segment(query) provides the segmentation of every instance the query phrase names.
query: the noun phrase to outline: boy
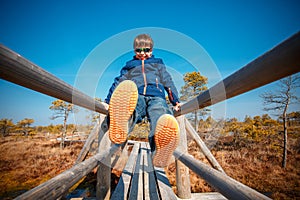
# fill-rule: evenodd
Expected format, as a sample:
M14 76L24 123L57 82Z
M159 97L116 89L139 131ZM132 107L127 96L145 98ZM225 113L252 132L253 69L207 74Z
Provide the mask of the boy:
M171 77L161 59L157 58L152 55L153 45L153 40L148 34L140 34L134 40L134 48L135 54L134 58L126 63L125 67L122 68L119 76L115 78L105 101L109 106L109 136L112 142L118 144L124 143L127 139L127 134L133 130L135 124L141 122L146 115L150 123L150 132L148 137L151 149L154 154L153 160L153 164L158 167L165 167L169 162L173 153L179 142L179 127L171 109L167 106L164 89L167 91L168 97L173 106L174 111L180 109L177 91Z

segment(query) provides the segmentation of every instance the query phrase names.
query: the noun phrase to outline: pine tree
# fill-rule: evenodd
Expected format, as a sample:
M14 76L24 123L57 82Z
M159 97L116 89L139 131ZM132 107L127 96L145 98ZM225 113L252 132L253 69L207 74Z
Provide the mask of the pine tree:
M67 120L70 113L75 112L74 106L75 105L71 104L64 102L66 101L60 100L59 99L52 102L52 106L49 107L50 110L54 111L54 113L51 119L62 118L64 119L63 124L63 130L61 136L61 142L60 146L62 150L64 147L64 138L66 137L67 129Z
M25 119L19 121L16 126L17 126L17 130L19 130L23 132L25 136L28 136L31 131L33 131L33 129L34 128L30 127L33 122L34 124L34 119L25 118Z
M10 130L13 126L14 128L14 122L13 124L12 119L11 119L3 118L5 119L1 119L0 122L0 132L2 136L5 136L9 135Z
M181 91L182 96L180 98L181 101L187 101L197 96L206 90L207 90L207 86L206 85L208 81L208 79L204 76L201 75L200 72L189 72L185 74L184 75L183 79L186 85L182 86ZM207 113L208 109L202 109L194 111L194 118L195 130L198 130L198 116L199 114L203 116L204 115Z

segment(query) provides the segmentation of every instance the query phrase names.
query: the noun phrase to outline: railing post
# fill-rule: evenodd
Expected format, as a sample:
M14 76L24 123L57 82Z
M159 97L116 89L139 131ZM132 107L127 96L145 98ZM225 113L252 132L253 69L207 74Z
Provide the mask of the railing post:
M177 187L178 197L182 199L190 199L191 197L190 177L189 174L189 168L184 165L181 161L177 160L176 161L176 183ZM178 150L179 150L182 152L186 152L188 151L187 144L186 130L185 127L184 116L176 117L179 124L180 130L180 138L179 145L177 149Z
M186 129L189 134L195 141L198 145L209 162L214 168L221 172L225 174L225 172L214 156L213 156L211 152L207 147L203 141L186 118L185 118L184 122L185 120Z
M96 138L98 133L99 133L100 126L97 124L90 133L87 140L86 141L76 161L75 160L75 165L83 161L87 155L90 150L92 145L94 142Z
M97 200L101 200L108 199L110 198L111 190L111 156L107 156L102 162L99 162L97 173L97 177L96 196ZM108 134L106 134L108 131L108 127L106 121L105 115L100 114L100 120L101 126L99 132L99 153L100 153L111 147L111 143L108 137Z

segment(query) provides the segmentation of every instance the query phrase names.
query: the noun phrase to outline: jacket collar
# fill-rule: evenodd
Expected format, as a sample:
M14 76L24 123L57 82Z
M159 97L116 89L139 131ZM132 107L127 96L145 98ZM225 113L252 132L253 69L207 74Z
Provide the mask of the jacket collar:
M155 57L153 54L151 57L145 60L146 61L150 59L154 59ZM133 60L138 60L140 59L136 58L136 56L133 56Z

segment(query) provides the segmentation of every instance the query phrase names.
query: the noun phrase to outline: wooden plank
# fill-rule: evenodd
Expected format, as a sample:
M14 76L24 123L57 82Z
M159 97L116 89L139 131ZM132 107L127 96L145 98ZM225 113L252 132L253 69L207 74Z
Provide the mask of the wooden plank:
M68 102L88 109L94 111L107 115L108 113L107 109L100 102L96 101L92 98L75 88L58 78L43 69L26 59L20 55L1 44L0 45L0 78L22 86L39 92Z
M221 172L225 174L225 172L221 166L212 154L210 150L207 147L203 141L194 129L190 123L186 118L185 121L186 129L189 134L195 141L198 145L205 156L211 165L216 169Z
M190 181L189 170L182 162L178 160L177 159L175 163L176 165L176 180L177 190L177 194L179 198L187 199L191 198L191 190ZM184 116L180 116L176 118L179 124L180 131L180 135L179 144L177 148L180 152L186 152L188 151L187 144L186 130L185 127Z
M143 181L142 185L144 188L144 193L143 200L150 200L150 187L151 183L149 179L150 179L149 174L150 170L151 171L149 167L147 147L146 143L142 142L144 143L141 143L141 150L143 153Z
M191 200L200 200L198 199L205 200L226 200L228 199L224 197L224 196L217 192L208 192L204 193L192 193L192 197Z
M300 58L299 54L300 50L300 32L298 32L292 36L258 58L248 64L222 81L221 81L195 98L182 105L181 110L182 111L174 112L175 116L186 114L198 109L206 107L247 92L254 89L278 80L285 77L296 73L300 71Z
M143 152L141 147L140 145L135 167L133 172L130 189L129 190L129 195L128 199L143 199L144 190L143 183L143 158L144 150Z
M160 199L165 200L177 200L177 197L172 189L171 185L165 172L163 168L154 167L156 180L157 180L157 185L159 193Z
M159 200L160 198L158 192L158 188L156 184L156 178L154 173L154 169L151 156L151 151L149 145L149 143L143 143L142 148L143 151L145 151L144 162L144 188L145 192L144 199L147 200Z
M111 156L119 147L115 145L105 151L101 152L90 158L74 166L70 169L65 171L57 176L38 186L29 191L28 191L21 195L16 198L18 200L25 200L40 199L38 200L56 199L61 196L76 183L80 180L95 168L99 162L103 161L107 156Z
M132 150L126 165L121 176L118 184L113 193L111 197L112 200L127 199L129 193L129 189L131 181L131 177L132 177L136 162L140 146L140 144L139 143L135 143Z
M186 153L183 154L175 149L174 156L182 162L202 178L215 189L227 198L235 200L234 199L238 200L245 199L253 200L258 199L262 199L271 200L268 197L245 185L218 171L195 159L190 155Z

